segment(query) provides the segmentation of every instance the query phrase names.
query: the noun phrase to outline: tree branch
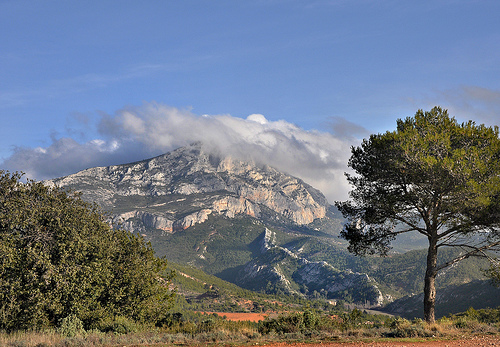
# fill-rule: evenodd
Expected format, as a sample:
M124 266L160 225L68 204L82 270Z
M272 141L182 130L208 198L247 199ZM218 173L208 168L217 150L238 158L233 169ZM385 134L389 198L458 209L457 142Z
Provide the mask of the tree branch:
M477 247L465 244L461 245L451 245L441 244L440 246L460 247L464 249L467 248L471 249L464 254L458 257L440 265L436 267L436 271L439 271L456 263L463 260L473 256L484 257L488 258L487 254L484 251L495 247L500 245L500 241L494 243L482 246L483 247Z
M400 222L405 224L410 227L410 229L406 229L402 232L398 232L398 234L406 232L415 231L416 231L426 236L430 236L425 228L417 227L419 226L402 217L396 216L394 219Z

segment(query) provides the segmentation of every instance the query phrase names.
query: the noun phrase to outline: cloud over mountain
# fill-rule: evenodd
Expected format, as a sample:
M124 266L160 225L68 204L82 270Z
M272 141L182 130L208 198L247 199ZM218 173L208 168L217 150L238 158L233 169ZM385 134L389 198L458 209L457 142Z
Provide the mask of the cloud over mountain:
M155 156L194 142L202 142L208 151L223 155L228 155L245 160L252 160L259 164L267 164L287 173L298 177L324 192L331 202L336 199L345 199L348 186L343 174L350 154L350 146L356 140L346 132L350 129L357 135L364 130L359 127L350 127L348 122L336 118L332 127L335 133L304 129L283 120L269 121L261 114L252 114L245 119L227 115L195 115L190 111L155 103L145 103L140 106L123 108L112 115L102 113L98 126L99 138L82 143L68 137L54 138L49 146L42 148L17 148L11 157L7 158L1 166L12 171L24 171L29 178L42 179L58 177L76 172L89 167L114 165L140 160Z

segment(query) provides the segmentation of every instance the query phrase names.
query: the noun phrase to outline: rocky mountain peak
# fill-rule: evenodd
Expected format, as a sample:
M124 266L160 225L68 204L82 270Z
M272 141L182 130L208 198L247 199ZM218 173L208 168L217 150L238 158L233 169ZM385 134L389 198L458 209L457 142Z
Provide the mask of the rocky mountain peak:
M325 218L328 206L326 199L320 192L299 179L278 171L268 166L259 166L252 162L239 160L226 156L217 156L205 151L199 142L150 159L127 164L87 169L72 175L48 181L47 183L69 188L82 192L84 199L97 202L123 222L125 227L137 231L144 232L149 229L158 229L167 232L174 232L204 222L212 212L231 218L241 213L259 218L264 211L278 219L301 225L308 224L319 218Z

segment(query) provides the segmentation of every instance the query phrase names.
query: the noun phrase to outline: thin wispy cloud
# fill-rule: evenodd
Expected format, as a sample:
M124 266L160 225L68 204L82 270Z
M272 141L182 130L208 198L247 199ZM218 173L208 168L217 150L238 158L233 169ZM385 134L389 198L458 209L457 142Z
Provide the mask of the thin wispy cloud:
M420 104L424 104L430 106L439 105L448 110L451 116L454 116L457 120L464 121L472 120L478 123L482 123L488 126L500 125L500 90L487 88L478 86L461 86L456 88L436 92L434 96L425 98Z
M0 108L7 108L36 103L41 101L60 98L65 95L81 93L90 90L103 89L116 84L135 79L139 79L149 77L164 72L180 70L186 63L166 63L162 64L144 63L126 67L115 73L98 73L92 72L80 75L63 78L48 80L42 84L23 87L19 87L13 90L0 90Z
M351 122L342 117L331 117L328 124L331 129L332 134L337 137L344 139L353 140L357 138L363 138L367 137L371 134L367 129L363 127L358 124Z

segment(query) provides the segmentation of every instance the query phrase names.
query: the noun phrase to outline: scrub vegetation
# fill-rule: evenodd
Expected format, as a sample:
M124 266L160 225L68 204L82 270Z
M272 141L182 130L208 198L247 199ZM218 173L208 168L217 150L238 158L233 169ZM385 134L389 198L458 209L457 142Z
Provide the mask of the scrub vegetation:
M52 329L15 331L8 333L0 333L0 346L23 346L27 347L56 346L118 346L174 345L239 344L243 345L254 344L264 344L287 341L291 343L295 342L320 341L324 343L332 342L375 341L412 341L426 339L438 340L471 339L477 336L488 336L491 341L499 342L500 326L500 309L469 310L463 313L439 319L431 325L420 319L408 320L403 318L369 314L358 309L350 310L339 309L327 312L304 307L299 310L280 314L258 322L244 321L232 321L215 314L192 313L186 316L173 314L170 320L160 327L137 323L125 318L118 318L103 325L98 329L85 330L81 321L72 316L62 321L60 326Z

